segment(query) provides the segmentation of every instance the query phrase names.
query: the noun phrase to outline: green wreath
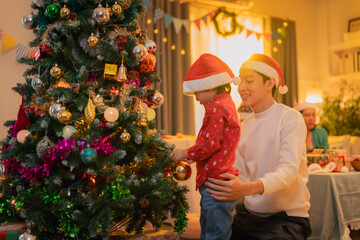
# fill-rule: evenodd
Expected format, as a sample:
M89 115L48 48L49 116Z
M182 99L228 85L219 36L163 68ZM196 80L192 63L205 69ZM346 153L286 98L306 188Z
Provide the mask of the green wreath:
M231 13L225 10L225 8L219 8L216 12L214 16L213 20L217 33L224 37L235 34L236 29L238 26L237 22L236 21L236 17L235 13ZM231 29L228 31L224 30L226 29L221 29L219 25L219 21L217 18L222 15L220 15L222 12L223 16L222 19L227 18L231 18Z

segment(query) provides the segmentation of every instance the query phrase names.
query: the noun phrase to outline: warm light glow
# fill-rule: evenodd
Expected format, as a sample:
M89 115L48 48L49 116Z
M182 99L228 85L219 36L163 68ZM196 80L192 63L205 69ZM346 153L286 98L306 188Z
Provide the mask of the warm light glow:
M307 91L306 100L304 101L311 103L321 103L323 101L322 98L322 90L319 88L312 88L314 89L310 89Z
M159 30L158 29L154 29L154 34L158 34Z
M147 21L147 24L151 24L152 22L151 18L150 20L149 18Z
M181 52L181 55L185 55L186 51L185 53L185 50L181 50L180 54Z
M162 40L165 44L168 40L165 36Z

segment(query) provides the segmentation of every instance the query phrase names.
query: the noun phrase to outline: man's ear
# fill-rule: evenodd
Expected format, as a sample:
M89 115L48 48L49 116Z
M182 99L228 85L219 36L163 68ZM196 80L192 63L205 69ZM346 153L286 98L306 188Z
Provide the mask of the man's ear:
M270 78L266 83L266 87L270 90L273 88L276 83L275 79L274 78Z

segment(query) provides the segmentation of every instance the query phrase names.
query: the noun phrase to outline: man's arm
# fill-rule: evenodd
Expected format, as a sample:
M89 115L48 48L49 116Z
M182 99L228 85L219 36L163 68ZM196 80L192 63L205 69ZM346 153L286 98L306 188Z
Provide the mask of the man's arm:
M210 192L214 199L223 201L234 200L239 198L245 196L256 194L262 194L264 190L263 184L261 180L257 180L250 182L243 182L237 177L231 174L225 173L219 176L227 180L221 180L213 178L208 178L209 182L205 182L205 185L209 187L206 191Z

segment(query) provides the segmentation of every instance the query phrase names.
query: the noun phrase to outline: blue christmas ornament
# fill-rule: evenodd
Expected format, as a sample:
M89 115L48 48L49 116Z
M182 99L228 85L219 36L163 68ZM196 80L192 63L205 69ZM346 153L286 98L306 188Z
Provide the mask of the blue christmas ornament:
M86 148L85 148L81 151L80 155L82 159L83 162L86 163L90 163L94 162L97 158L97 152L94 148L88 147Z

